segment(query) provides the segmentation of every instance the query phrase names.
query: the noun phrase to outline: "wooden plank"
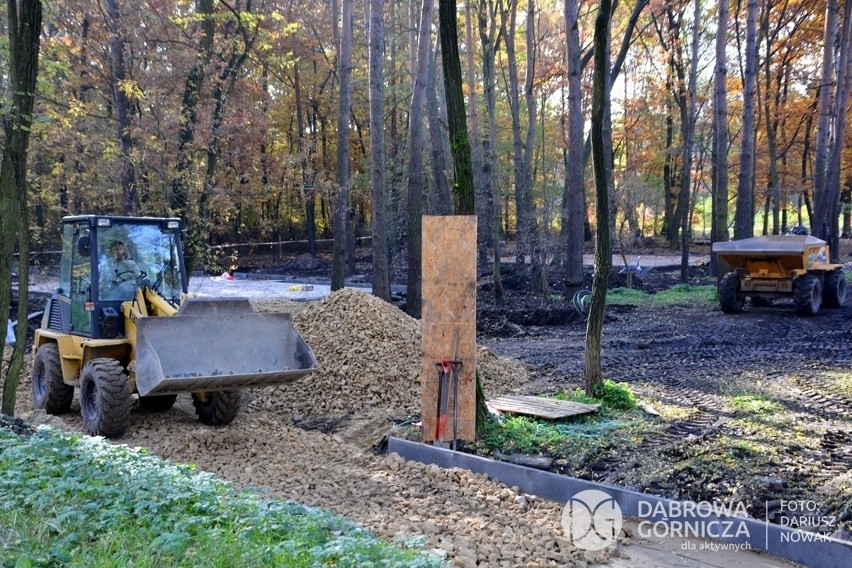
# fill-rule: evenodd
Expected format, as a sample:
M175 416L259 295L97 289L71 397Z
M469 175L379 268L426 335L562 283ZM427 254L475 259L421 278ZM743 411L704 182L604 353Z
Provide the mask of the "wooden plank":
M534 396L505 396L493 400L489 400L488 405L503 412L527 415L550 419L558 419L596 412L600 406L595 404L588 404Z
M424 216L422 226L422 332L421 409L424 441L434 441L438 399L438 374L435 364L445 357L452 358L455 344L455 359L463 362L460 374L458 404L458 439L471 441L475 439L476 304L476 235L477 231L476 216ZM451 440L453 433L453 411L455 403L451 383L445 440Z

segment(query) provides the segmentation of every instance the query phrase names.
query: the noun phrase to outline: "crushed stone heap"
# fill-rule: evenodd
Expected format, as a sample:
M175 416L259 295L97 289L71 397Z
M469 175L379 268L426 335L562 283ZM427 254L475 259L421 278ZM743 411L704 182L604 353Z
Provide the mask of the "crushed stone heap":
M362 291L344 289L331 294L319 302L313 303L293 314L294 325L316 355L321 370L291 385L270 388L257 396L256 403L263 407L308 415L325 414L340 415L370 407L418 411L420 402L421 323L393 305ZM478 371L488 397L509 393L529 379L528 370L518 361L498 357L486 348L478 347ZM256 311L290 311L290 303L255 302Z

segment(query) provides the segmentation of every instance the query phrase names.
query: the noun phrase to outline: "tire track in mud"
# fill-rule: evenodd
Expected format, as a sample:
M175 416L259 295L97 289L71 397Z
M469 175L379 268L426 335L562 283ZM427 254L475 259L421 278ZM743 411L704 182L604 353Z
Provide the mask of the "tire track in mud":
M852 374L852 309L826 310L812 318L801 318L782 306L748 310L740 316L724 316L716 309L676 309L661 315L644 310L618 315L618 320L605 323L601 357L605 377L630 383L638 397L689 411L684 417L671 419L659 432L646 435L629 448L604 446L574 473L600 482L626 485L676 498L743 499L760 519L768 509L770 521L780 522L779 500L808 499L822 502L823 513L836 514L847 504L837 493L825 493L827 484L852 471L852 397L839 390L833 374ZM549 377L541 382L550 391L583 382L583 329L546 329L540 338L526 338L516 346L504 340L493 349L533 364L545 364ZM761 418L730 407L733 396L769 394L795 422L790 427L805 433L807 441L797 445L794 437L778 441L760 439L760 429L749 428L749 421ZM755 455L745 471L714 474L694 465L690 458L706 454L722 436L732 439L714 448L736 448L736 444L766 443L773 445L771 455ZM638 478L630 472L639 467L651 468L653 474Z

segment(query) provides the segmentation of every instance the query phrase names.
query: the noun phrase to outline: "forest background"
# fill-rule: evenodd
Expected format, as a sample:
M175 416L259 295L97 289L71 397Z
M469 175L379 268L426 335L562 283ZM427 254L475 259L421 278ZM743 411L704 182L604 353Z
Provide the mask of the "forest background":
M305 239L308 253L317 253L319 240L334 237L345 240L349 270L354 264L354 239L378 236L385 246L372 248L379 274L417 261L417 219L423 214L453 214L453 163L438 16L432 0L233 1L103 0L97 3L59 0L44 4L39 73L30 135L26 193L32 250L57 250L61 215L92 214L182 216L189 230L189 256L194 267L210 266L220 259L212 245ZM845 130L850 80L850 3L837 0L637 0L611 3L611 157L610 230L618 244L653 235L685 253L693 236L717 240L781 232L801 223L827 239L852 235L852 179ZM471 149L481 263L500 258L500 246L508 240L517 259L530 263L534 290L547 290L547 267L555 261L566 266L569 289L582 284L582 242L591 238L595 215L589 141L593 60L592 37L598 2L470 0L454 8ZM10 67L3 46L0 68Z

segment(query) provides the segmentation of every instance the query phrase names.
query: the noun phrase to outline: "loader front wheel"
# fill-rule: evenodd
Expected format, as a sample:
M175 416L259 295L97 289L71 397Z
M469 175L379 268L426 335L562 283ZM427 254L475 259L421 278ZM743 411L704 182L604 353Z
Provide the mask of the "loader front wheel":
M91 361L85 365L81 374L80 387L80 398L81 412L85 428L92 435L112 438L120 436L126 431L129 418L130 398L128 380L120 361L108 358L98 358Z
M61 368L60 354L57 344L48 343L40 346L37 350L33 366L32 379L32 396L34 407L38 409L43 409L49 414L57 415L68 411L72 402L74 387L64 383Z
M241 407L242 399L242 391L238 390L225 390L220 391L201 393L192 393L193 403L200 422L204 424L217 426L226 425L233 421L239 412Z
M148 412L165 412L172 408L172 407L176 401L177 395L172 393L171 395L167 395L139 397L139 403L142 409Z
M720 281L718 287L718 294L721 308L724 313L731 314L737 314L743 312L744 303L744 299L739 292L739 286L740 280L736 273L731 272L724 275Z
M840 308L845 304L847 292L845 279L842 268L826 273L824 278L823 303L826 308Z
M794 304L797 314L804 316L814 316L819 310L822 303L822 287L819 279L814 274L806 274L799 277L794 280L793 293Z

